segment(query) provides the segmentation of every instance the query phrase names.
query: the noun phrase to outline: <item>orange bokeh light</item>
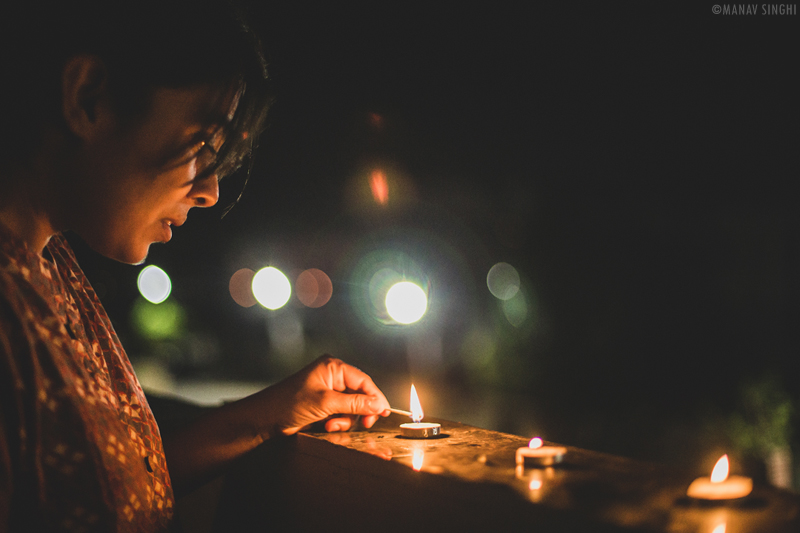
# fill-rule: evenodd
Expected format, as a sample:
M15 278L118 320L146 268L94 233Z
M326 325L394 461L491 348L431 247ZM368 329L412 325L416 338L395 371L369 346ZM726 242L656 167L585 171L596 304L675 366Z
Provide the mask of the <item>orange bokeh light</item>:
M232 276L229 283L229 291L234 301L239 305L243 307L251 307L257 303L252 291L252 282L255 272L248 268L244 268L235 272Z
M296 280L295 287L297 298L306 306L312 308L318 308L323 306L331 299L333 287L330 277L321 270L314 268L302 271L298 276Z
M388 202L389 189L388 188L388 182L384 172L376 169L372 173L370 179L370 185L373 197L379 205L386 205Z
M531 439L528 446L532 449L536 449L542 447L543 443L542 439L538 437L534 437L536 438Z

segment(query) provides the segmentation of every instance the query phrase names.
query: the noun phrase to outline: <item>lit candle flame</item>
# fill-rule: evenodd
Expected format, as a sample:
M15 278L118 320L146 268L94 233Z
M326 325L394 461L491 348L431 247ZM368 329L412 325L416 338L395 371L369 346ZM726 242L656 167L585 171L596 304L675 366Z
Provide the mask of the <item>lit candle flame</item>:
M415 389L413 383L411 387L410 400L410 405L411 417L414 423L418 423L424 418L424 414Z
M543 484L542 480L538 479L534 479L530 481L529 485L529 489L532 490L539 490L542 488Z
M420 471L423 465L424 455L424 449L414 449L412 453L412 468L416 471Z
M724 481L728 478L729 470L729 462L727 454L725 454L718 460L715 466L712 471L710 478L712 483L719 483Z
M715 527L715 528L712 533L726 533L726 523L722 523Z
M536 449L541 447L543 446L543 442L541 438L538 437L534 437L536 438L531 439L528 446L532 449Z

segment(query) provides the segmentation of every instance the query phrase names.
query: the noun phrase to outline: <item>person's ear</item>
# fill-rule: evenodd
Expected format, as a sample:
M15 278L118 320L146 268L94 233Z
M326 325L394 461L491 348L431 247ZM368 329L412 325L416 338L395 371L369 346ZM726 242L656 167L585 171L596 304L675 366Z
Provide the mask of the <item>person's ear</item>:
M99 57L91 55L77 55L67 61L62 72L62 110L67 127L78 137L85 141L90 141L107 134L107 129L113 122L113 113L110 106L107 91L108 84L106 66Z

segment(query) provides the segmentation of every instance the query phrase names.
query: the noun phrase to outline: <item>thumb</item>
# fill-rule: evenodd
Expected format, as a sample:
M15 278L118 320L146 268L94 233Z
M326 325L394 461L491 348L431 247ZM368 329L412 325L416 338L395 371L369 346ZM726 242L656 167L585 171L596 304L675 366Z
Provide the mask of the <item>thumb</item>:
M326 396L324 409L331 414L377 415L389 408L389 404L385 397L354 393L344 393L333 391L329 391Z

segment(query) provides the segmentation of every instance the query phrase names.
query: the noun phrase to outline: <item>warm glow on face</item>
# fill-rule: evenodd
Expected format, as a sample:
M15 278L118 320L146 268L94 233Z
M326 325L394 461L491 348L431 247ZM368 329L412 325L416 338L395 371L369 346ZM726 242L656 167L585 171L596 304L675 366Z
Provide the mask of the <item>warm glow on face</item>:
M412 468L416 471L420 471L423 465L424 455L424 450L420 448L421 449L414 449L412 457Z
M725 481L728 477L729 471L729 462L727 454L724 454L718 461L712 471L710 478L712 483L717 483Z
M374 170L371 175L370 180L370 186L374 200L380 205L386 205L388 202L388 183L385 174L380 170Z
M534 437L536 438L531 439L529 443L529 448L534 449L542 447L543 443L542 439L538 437Z
M411 417L414 422L419 422L423 419L424 415L418 396L415 389L413 383L411 387L410 400L410 405Z

